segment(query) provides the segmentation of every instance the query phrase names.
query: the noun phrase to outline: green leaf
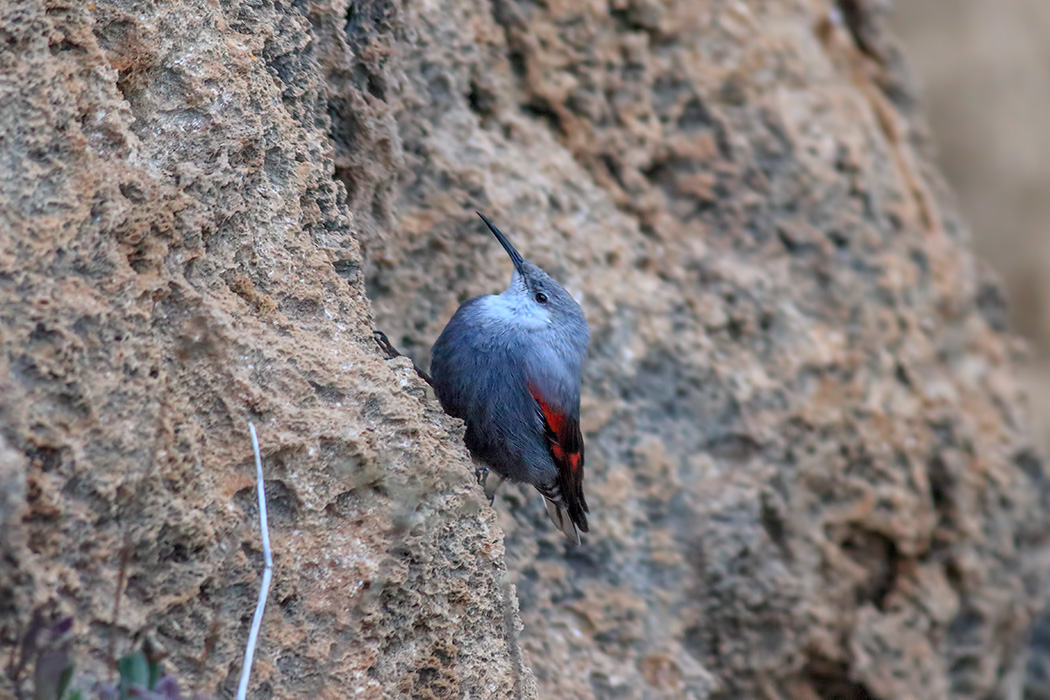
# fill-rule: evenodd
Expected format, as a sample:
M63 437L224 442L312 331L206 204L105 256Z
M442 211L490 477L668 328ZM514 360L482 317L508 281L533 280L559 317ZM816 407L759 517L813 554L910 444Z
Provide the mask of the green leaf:
M136 652L121 658L118 662L118 670L120 677L120 694L122 698L128 697L131 687L147 688L150 676L149 667L145 655L141 652Z
M163 675L160 661L149 664L148 671L148 689L152 690L155 689L157 682Z
M72 673L72 663L65 648L57 649L48 649L40 653L37 659L34 671L34 700L60 700L62 692L67 684Z
M61 700L65 694L73 676L74 666L70 661L68 665L63 671L58 682L57 697Z

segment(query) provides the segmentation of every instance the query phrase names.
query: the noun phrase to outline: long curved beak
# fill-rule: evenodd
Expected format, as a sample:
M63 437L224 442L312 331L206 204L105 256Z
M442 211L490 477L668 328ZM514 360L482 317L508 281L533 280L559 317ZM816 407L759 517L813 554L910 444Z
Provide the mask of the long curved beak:
M495 227L481 212L476 212L484 222L500 243L511 258L517 272L523 277L525 274L523 268L524 261L522 257L497 227Z

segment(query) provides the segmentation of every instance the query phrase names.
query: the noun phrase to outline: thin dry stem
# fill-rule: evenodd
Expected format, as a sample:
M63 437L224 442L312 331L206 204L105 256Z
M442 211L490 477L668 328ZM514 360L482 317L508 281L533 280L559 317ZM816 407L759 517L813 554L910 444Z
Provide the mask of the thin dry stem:
M237 697L240 700L246 699L252 664L257 640L261 625L272 577L272 557L269 537L262 462L258 440L254 425L249 423L252 445L255 457L260 521L265 566L256 608L248 641L246 646Z

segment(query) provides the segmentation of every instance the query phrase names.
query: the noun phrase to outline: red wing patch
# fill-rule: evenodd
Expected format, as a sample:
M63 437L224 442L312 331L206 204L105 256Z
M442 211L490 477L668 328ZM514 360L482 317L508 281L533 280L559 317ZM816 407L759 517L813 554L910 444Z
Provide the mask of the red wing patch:
M558 484L564 507L568 510L570 517L582 532L588 532L586 514L588 509L583 492L584 443L578 419L553 409L542 397L539 393L530 387L530 391L537 402L540 414L544 421L551 456L558 470L559 475Z

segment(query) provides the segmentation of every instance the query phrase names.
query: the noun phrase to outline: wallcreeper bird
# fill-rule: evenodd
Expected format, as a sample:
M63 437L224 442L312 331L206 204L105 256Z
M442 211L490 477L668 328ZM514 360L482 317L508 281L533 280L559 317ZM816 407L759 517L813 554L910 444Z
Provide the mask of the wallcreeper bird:
M591 334L582 310L570 294L539 267L523 258L505 237L484 215L478 213L513 261L514 266L509 287L502 294L480 296L462 303L432 348L431 383L445 412L466 421L466 444L474 458L492 470L502 480L532 484L543 495L549 517L570 540L580 544L580 531L588 532L587 507L583 491L584 445L579 423L581 370Z

